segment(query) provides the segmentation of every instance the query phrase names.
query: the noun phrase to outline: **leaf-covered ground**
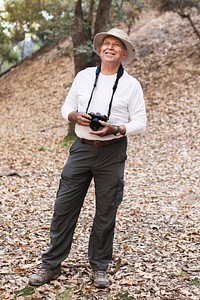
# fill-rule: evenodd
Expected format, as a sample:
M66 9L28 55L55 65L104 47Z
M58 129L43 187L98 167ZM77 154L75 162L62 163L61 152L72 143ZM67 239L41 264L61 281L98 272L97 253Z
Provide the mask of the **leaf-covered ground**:
M91 273L87 257L87 245L95 208L94 201L94 186L90 187L78 223L70 256L63 264L63 274L58 280L38 288L27 287L28 278L40 263L41 252L45 250L49 242L49 228L55 196L61 171L68 155L68 148L63 146L63 139L67 132L67 126L60 114L60 109L74 76L72 58L59 55L55 49L27 61L0 78L0 144L1 173L0 208L1 213L0 224L0 299L30 299L34 300L45 299L94 299L105 300L110 299L189 300L198 300L200 296L200 245L199 156L200 60L200 44L188 23L173 14L166 14L161 17L151 12L145 14L135 25L130 36L137 47L137 57L127 70L141 81L144 90L147 108L148 124L146 133L139 136L129 137L128 156L126 167L126 184L123 203L118 210L113 258L109 271L111 282L110 287L102 291L93 287L90 279ZM199 24L199 17L195 16L196 24Z

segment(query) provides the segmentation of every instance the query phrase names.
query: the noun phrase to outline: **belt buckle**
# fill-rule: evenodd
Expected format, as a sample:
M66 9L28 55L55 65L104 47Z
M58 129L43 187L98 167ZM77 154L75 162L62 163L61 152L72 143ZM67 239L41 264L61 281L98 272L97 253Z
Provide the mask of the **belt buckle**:
M93 142L94 147L98 148L100 143L100 141L96 140Z

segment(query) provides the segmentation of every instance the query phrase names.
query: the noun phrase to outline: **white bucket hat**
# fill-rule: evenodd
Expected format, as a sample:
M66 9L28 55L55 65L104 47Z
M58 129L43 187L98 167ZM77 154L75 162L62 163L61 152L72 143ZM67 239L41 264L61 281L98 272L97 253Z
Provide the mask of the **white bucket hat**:
M135 55L135 49L128 36L125 32L119 29L115 28L112 29L106 32L102 32L95 35L93 42L93 48L94 52L100 55L100 49L102 45L103 41L106 36L113 36L117 38L122 41L125 45L128 52L128 54L122 63L125 64L126 64L130 63L133 59Z

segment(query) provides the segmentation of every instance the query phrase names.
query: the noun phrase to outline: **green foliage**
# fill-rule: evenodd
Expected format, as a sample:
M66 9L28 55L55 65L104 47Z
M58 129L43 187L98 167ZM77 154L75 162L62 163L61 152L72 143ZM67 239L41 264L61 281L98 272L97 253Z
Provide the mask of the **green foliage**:
M40 151L46 151L47 149L43 146L42 146L37 150Z
M29 296L35 293L34 288L28 286L26 287L21 290L15 292L16 296L18 297L22 296L23 297Z
M68 135L70 136L66 136L63 141L62 146L63 144L63 147L69 148L75 140L76 139L75 135Z
M74 30L73 26L74 22L74 7L78 0L59 0L55 1L51 0L5 0L4 7L0 13L0 37L3 42L0 46L0 68L5 61L8 63L15 63L24 58L23 51L23 45L20 49L20 46L16 47L19 43L23 41L28 34L38 42L36 43L40 46L51 44L61 39L74 34ZM112 2L110 20L110 27L112 27L124 24L127 26L129 32L134 21L139 17L139 13L145 8L145 2L141 0L113 0ZM99 3L102 1L82 0L81 4L83 13L83 25L92 33L94 32L95 20ZM85 44L81 42L79 47L74 46L74 54L86 56L86 60L92 56L92 45L91 41Z
M185 272L181 270L181 271L178 272L178 276L183 277L185 276Z
M187 283L190 285L191 285L195 286L200 287L200 280L198 279L194 279L192 280L191 280Z
M139 19L139 15L143 10L147 9L147 5L146 5L145 1L139 0L126 0L122 1L114 0L112 6L112 26L117 26L120 24L124 24L126 25L128 29L128 34L130 30L130 29L137 19Z
M27 1L29 0L6 0L5 3L6 21L13 24L13 27L12 31L16 41L20 41L23 40L26 32L33 33L39 37L43 42L53 42L53 41L69 34L69 29L73 15L73 1L61 0L56 1L48 0L41 1L37 0Z
M18 44L24 40L27 33L34 39L35 45L34 49L36 50L45 44L50 44L57 40L69 35L73 17L73 5L74 1L62 0L55 1L47 0L39 1L41 0L5 0L4 8L0 12L0 38L1 42L0 47L0 72L4 71L6 65L8 68L10 64L15 63L24 58L23 54L24 48L23 44Z
M119 297L119 299L124 300L134 300L134 299L131 295L130 296L128 292L123 292L118 295Z
M85 44L81 44L78 48L77 46L74 50L77 56L79 54L85 53L86 56L90 57L92 54L93 50L93 46L92 41L89 41Z
M154 6L155 7L162 12L171 11L182 14L185 13L186 13L190 10L196 8L199 12L200 10L200 0L152 0L152 2Z
M0 73L6 66L8 67L14 63L18 62L19 60L19 58L17 54L14 50L14 44L7 34L4 33L4 28L0 23L0 41L1 39L0 48Z
M62 293L57 296L56 299L59 300L70 300L71 296L70 297L71 291L72 290L68 289L66 290Z
M171 11L180 15L180 17L185 18L187 18L197 37L200 39L200 32L195 24L195 23L192 18L192 16L193 12L200 13L200 0L152 0L152 5L156 8L161 12Z

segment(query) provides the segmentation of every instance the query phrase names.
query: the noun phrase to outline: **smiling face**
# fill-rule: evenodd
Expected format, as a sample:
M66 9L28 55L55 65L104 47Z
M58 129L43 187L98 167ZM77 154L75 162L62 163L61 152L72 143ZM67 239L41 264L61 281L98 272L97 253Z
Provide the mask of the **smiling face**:
M110 63L115 65L119 65L127 55L128 53L124 44L121 40L113 36L106 36L103 41L100 51L100 57L103 63Z

